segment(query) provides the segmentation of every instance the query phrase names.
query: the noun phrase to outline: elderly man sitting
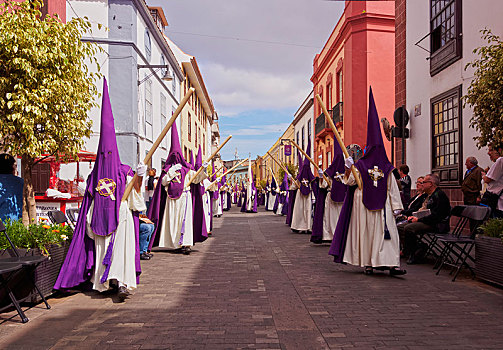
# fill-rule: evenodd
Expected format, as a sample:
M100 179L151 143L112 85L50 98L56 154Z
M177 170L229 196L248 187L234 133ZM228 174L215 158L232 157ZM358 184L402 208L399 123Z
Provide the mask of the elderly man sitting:
M421 257L418 251L419 241L422 235L427 232L442 232L448 230L448 223L446 220L450 214L450 201L446 194L438 187L440 182L439 177L433 173L425 176L422 186L425 194L427 195L420 210L418 211L425 211L426 215L419 218L416 216L410 216L406 219L410 222L398 228L404 238L404 255L408 257L407 264L413 264L418 263Z

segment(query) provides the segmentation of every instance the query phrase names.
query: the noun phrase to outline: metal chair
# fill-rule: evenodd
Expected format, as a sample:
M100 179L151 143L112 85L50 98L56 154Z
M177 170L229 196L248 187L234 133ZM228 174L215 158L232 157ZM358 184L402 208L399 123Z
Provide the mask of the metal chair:
M440 262L440 256L444 246L439 245L438 238L441 237L447 237L447 235L459 236L463 231L465 227L469 220L461 215L466 207L465 205L459 205L452 208L450 215L445 220L446 224L450 222L451 217L457 217L458 219L455 226L452 231L448 230L442 233L438 232L428 232L424 234L421 238L428 246L426 250L425 257L431 254L437 259L433 268L437 268Z
M69 223L72 228L74 230L77 222L78 214L80 209L77 209L73 208L71 209L67 209L66 211L66 215L69 221Z
M22 269L22 265L18 263L10 262L6 262L0 261L0 290L5 290L11 301L11 303L3 307L1 310L8 308L11 306L15 307L23 323L30 321L25 315L20 306L18 301L9 286L9 282L16 273ZM1 226L4 224L0 222Z
M43 262L48 258L45 256L36 256L38 255L30 256L20 256L19 252L15 246L12 242L6 231L5 225L0 220L0 230L4 235L9 243L13 251L15 256L10 258L2 259L2 263L10 263L21 264L22 268L27 270L27 273L31 276L33 276L32 272ZM45 304L47 309L50 309L50 306L47 301L45 297L39 288L34 278L30 278L31 282Z
M440 260L436 274L438 275L443 266L447 265L452 267L450 274L451 274L455 271L452 281L455 281L463 265L469 269L473 276L475 276L473 269L467 262L467 260L474 262L474 258L470 255L475 243L475 237L478 231L478 227L482 224L489 218L491 211L490 207L480 206L465 206L461 215L461 220L464 219L464 225L465 227L467 222L471 222L470 235L468 236L461 234L462 230L461 229L457 235L452 234L440 236L439 234L436 240L444 246L440 254L439 260Z
M64 224L62 223L68 224L68 219L65 214L65 213L59 210L55 210L53 211L49 211L48 214L49 220L54 224Z

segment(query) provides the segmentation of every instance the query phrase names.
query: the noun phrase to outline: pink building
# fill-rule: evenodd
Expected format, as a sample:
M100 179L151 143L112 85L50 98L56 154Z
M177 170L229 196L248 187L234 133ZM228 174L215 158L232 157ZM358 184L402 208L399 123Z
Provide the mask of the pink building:
M392 123L395 101L395 3L391 1L346 1L345 10L322 50L314 59L312 81L314 85L314 92L322 97L346 145L355 143L364 148L366 140L366 128L369 85L372 87L380 118L386 117ZM315 98L314 105L315 131L315 156L318 163L325 169L331 162L334 139L332 131ZM387 141L386 147L391 160L391 144Z

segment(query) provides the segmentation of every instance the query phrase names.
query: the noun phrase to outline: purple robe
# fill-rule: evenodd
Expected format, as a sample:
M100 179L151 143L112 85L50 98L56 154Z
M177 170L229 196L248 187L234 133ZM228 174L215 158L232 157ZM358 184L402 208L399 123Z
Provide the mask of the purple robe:
M379 120L376 107L371 88L370 87L369 95L368 122L367 127L367 140L366 151L363 156L355 165L360 172L363 183L363 203L368 210L378 210L383 209L386 201L387 193L387 182L388 176L393 168L387 157L384 147ZM354 198L354 192L358 186L351 186L347 192L344 201L329 252L329 254L334 256L334 261L342 264L351 217ZM374 181L368 173L376 167L381 171L380 178L376 181L378 186L374 186ZM384 233L385 239L390 239L389 233L386 229Z
M154 246L159 245L159 232L161 229L161 223L163 218L166 205L167 198L176 199L180 198L184 190L184 184L186 176L190 170L190 164L187 163L183 157L179 141L177 128L174 122L171 128L171 147L165 164L158 181L158 185L155 190L149 207L147 215L149 218L156 226L149 243L149 250ZM171 167L177 164L180 164L180 182L170 181L166 192L165 186L161 185L164 177L168 172Z
M314 243L321 243L323 235L323 221L325 206L325 200L328 193L327 189L319 187L319 181L315 181L313 184L313 192L315 195L316 200L315 203L314 215L312 228L312 232L311 236L310 241Z
M191 184L191 190L193 209L193 240L194 244L196 243L205 241L208 237L208 233L206 227L204 211L203 202L204 186L201 184ZM202 154L200 146L199 148L194 166L194 170L197 171L202 165ZM192 159L192 152L191 157Z
M86 189L71 243L54 287L58 290L70 289L90 279L95 267L95 252L94 241L87 236L87 214L92 203L94 202L93 216L89 225L95 234L101 236L114 235L119 223L119 215L121 200L126 188L127 175L134 176L130 167L121 163L116 142L114 120L108 90L107 80L104 78L100 131L100 137L96 160L92 171L87 180ZM135 264L138 283L141 270L139 255L139 222L138 213L133 212L133 219L135 226ZM106 267L101 280L106 281L111 264L113 248L113 237L102 262ZM113 187L105 187L114 183Z
M293 209L295 202L297 190L289 190L288 201L288 206L285 223L289 226L291 226L292 217L293 211Z

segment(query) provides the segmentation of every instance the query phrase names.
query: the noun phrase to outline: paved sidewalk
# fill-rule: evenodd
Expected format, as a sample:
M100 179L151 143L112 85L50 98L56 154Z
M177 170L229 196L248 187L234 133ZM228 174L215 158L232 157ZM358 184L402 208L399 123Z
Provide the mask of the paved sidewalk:
M386 274L364 275L362 269L333 263L328 254L329 245L315 246L309 243L309 236L292 233L284 223L284 217L278 217L260 207L258 214L243 214L234 208L215 221L214 236L196 247L190 256L157 252L152 260L143 263L142 285L125 303L118 303L114 297L92 292L50 299L51 311L38 306L27 311L30 322L21 325L18 316L5 320L14 313L0 314L0 348L25 349L237 349L241 348L270 349L503 349L503 291L463 276L452 282L446 270L436 277L430 265L406 266L409 273L403 277L390 277ZM176 273L167 275L165 266L176 266Z

